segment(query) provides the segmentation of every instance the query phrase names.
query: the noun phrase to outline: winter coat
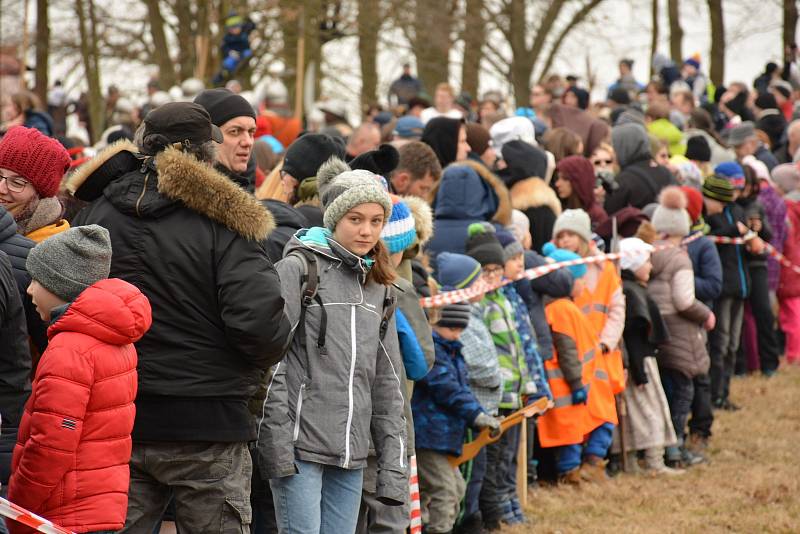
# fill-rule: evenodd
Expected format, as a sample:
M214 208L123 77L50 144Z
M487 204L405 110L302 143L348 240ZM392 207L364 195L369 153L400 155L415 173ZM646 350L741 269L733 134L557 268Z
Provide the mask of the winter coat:
M52 138L55 134L55 131L52 118L45 112L30 109L25 111L25 117L23 125L28 128L33 128L38 130L45 135Z
M754 157L766 165L770 173L779 163L776 157L770 151L765 145L760 143L759 146L754 153Z
M466 363L460 353L462 345L461 341L447 341L434 332L433 337L436 354L436 360L433 368L427 376L416 383L411 403L416 437L416 448L432 450L444 454L460 456L466 435L467 428L472 425L476 417L484 411L470 389Z
M746 198L741 197L735 201L741 207L744 212L745 220L749 221L752 218L757 218L761 220L761 229L757 234L764 242L771 242L773 238L772 229L766 214L765 209L756 196L751 196ZM754 254L748 251L746 253L748 268L759 267L766 268L767 255L766 251L759 254Z
M133 402L137 391L137 355L133 344L145 334L151 323L151 309L147 298L135 287L119 279L104 279L87 288L71 303L60 308L48 330L50 342L40 361L34 380L32 394L25 407L14 452L9 494L11 501L49 519L60 526L79 533L122 529L127 513L131 438L135 409ZM31 532L13 522L9 526L12 533Z
M646 157L624 167L616 177L617 187L606 199L604 206L607 213L612 216L618 211L627 206L632 206L639 209L657 201L660 191L665 187L674 183L674 177L666 168L653 162L648 153Z
M392 95L396 96L398 105L406 105L410 99L418 95L424 89L420 80L410 75L403 74L397 79L392 82L389 89L389 101L392 102Z
M669 119L661 118L654 121L647 125L647 129L649 133L659 139L668 143L668 149L670 156L679 155L684 155L686 151L686 145L683 134Z
M410 380L415 381L419 380L425 376L429 371L422 349L417 339L416 334L401 309L395 310L398 338L406 377Z
M657 356L658 346L668 341L669 337L667 328L655 302L648 295L647 288L638 282L631 271L623 270L621 275L626 304L625 329L623 333L625 359L628 363L627 367L631 378L636 385L643 385L649 382L645 367L645 358Z
M445 171L439 183L433 204L434 218L434 227L433 236L427 245L427 250L433 261L438 253L444 251L463 254L468 236L467 227L474 222L495 221L504 226L509 224L511 219L511 204L509 194L502 181L483 166L474 162L466 161L449 167Z
M36 311L31 299L27 292L27 288L30 283L30 277L27 272L25 263L30 249L34 247L36 243L29 239L17 233L17 225L12 215L0 205L0 250L8 255L23 304L26 322L27 331L34 345L42 353L47 345L46 326Z
M720 296L722 289L722 280L723 274L719 254L715 245L709 238L701 237L690 242L687 246L687 252L691 260L694 276L694 285L695 297L709 307L713 308L713 302Z
M532 250L541 253L541 247L551 239L552 231L555 221L562 210L560 202L554 190L539 178L533 177L517 182L511 187L510 194L512 208L523 212L529 218L532 241Z
M570 182L573 192L577 197L580 203L580 207L590 215L591 223L593 229L605 222L608 216L602 206L595 201L594 191L596 180L595 172L590 162L585 158L577 156L568 156L559 162L557 169L561 176L563 178Z
M22 302L12 271L11 264L7 255L0 250L0 348L0 416L2 420L2 432L0 432L0 483L7 483L10 469L11 457L24 405L30 393L31 356L28 345L28 338L25 325L25 314Z
M800 197L793 200L786 198L787 216L787 226L788 230L783 252L787 259L796 265L800 265ZM797 298L800 297L800 275L789 268L781 268L779 283L777 290L777 295L779 299Z
M543 296L558 298L569 296L571 292L572 277L567 269L559 269L546 275L530 280L524 278L514 283L515 288L527 307L532 327L536 335L539 354L543 362L549 360L553 354L553 343L549 326L546 319L543 300ZM543 257L532 251L524 251L524 265L526 269L538 267L548 263Z
M315 253L320 280L317 292L325 308L327 319L325 347L328 353L322 356L317 348L321 312L319 303L312 303L305 311L304 339L295 334L284 361L276 367L259 424L258 452L263 478L276 478L295 475L295 459L350 469L366 468L371 438L377 454L378 474L377 497L388 502L401 503L407 500L406 438L402 376L397 371L402 366L394 313L382 341L379 333L387 287L365 281L368 271L364 260L346 250L320 228L299 231L287 244L286 257L277 264L287 316L296 334L301 310L301 280L304 270L303 261L290 252L303 249Z
M266 199L259 202L271 213L275 221L275 229L270 233L265 242L265 248L271 262L276 263L282 259L285 246L294 234L299 230L303 228L309 228L310 224L304 215L296 208L280 200Z
M777 149L782 144L782 140L787 126L786 120L782 114L778 109L767 109L759 113L757 120L755 124L755 128L764 132L769 136L770 144L773 149Z
M732 297L743 299L748 297L750 284L749 271L743 245L723 244L716 244L722 267L722 273L723 285L720 297ZM723 212L705 217L709 228L709 234L714 236L741 237L736 222L746 223L744 213L740 206L734 203L729 203L724 206Z
M564 127L572 131L581 137L584 145L584 156L589 158L598 145L607 138L609 131L609 126L604 122L595 118L587 112L578 108L567 106L560 104L551 104L548 114L553 128Z
M462 333L460 339L462 346L461 353L467 366L470 388L486 413L493 415L497 414L502 395L503 382L500 371L498 355L491 335L483 322L482 315L482 308L474 303L471 307L471 316L467 327Z
M711 313L710 309L695 298L692 264L686 251L678 247L671 247L656 251L650 257L653 265L647 292L656 304L669 332L669 341L661 345L657 357L659 366L675 370L690 378L707 373L710 362L706 347L706 335L702 326Z
M772 233L770 243L778 252L782 252L787 233L786 219L787 215L787 209L784 199L765 180L761 180L758 201L763 206L765 213L765 217L764 221L768 223ZM779 262L774 258L770 256L767 258L768 278L768 285L770 289L774 291L777 287L781 268Z
M536 334L531 323L528 309L524 301L516 290L514 284L509 284L500 289L511 305L514 315L516 329L520 337L531 382L536 386L536 391L528 396L534 400L544 396L553 399L549 387L544 370L543 362L538 349Z
M735 152L721 145L718 140L706 131L698 129L687 129L684 133L686 139L697 136L705 138L711 149L711 157L710 164L712 168L719 164L728 161L732 161L736 159L736 155Z
M281 359L290 329L284 314L278 276L261 244L275 224L270 214L253 198L228 179L191 156L170 147L153 158L141 157L131 143L114 144L71 176L66 187L80 199L92 202L75 217L76 224L98 223L109 230L113 249L111 275L133 283L149 298L154 311L153 326L136 345L140 364L134 440L240 442L256 439L255 427L247 402L256 392L268 368Z

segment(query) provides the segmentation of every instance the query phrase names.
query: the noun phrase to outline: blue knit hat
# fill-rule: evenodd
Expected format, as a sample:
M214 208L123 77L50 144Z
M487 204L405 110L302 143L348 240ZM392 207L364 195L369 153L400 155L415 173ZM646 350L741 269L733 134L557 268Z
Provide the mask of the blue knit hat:
M516 256L524 253L524 249L521 243L516 239L512 233L504 229L498 229L496 233L497 238L504 250L504 256L506 261Z
M740 164L734 161L728 161L719 164L715 167L714 172L716 176L727 179L730 182L734 189L744 189L745 185L745 178L744 171Z
M408 206L398 197L394 195L390 195L392 202L392 211L389 219L381 233L381 238L389 250L389 254L393 254L404 251L413 245L417 236L415 228L415 221Z
M567 261L576 260L582 258L577 254L565 249L556 248L554 244L549 242L543 246L542 250L545 256L552 259L557 263ZM571 273L574 279L580 278L586 275L588 271L585 264L578 264L567 268Z
M470 256L459 254L446 252L442 252L436 256L438 279L437 280L443 290L463 289L468 287L475 281L476 281L481 273L481 264L476 260Z

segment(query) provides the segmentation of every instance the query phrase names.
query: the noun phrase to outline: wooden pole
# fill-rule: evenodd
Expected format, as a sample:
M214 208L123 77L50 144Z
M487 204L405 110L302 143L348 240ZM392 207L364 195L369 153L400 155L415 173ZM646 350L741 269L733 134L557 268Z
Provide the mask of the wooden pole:
M519 439L517 457L517 471L516 475L517 495L521 506L524 508L527 503L527 491L528 487L527 480L528 477L527 472L527 434L528 420L524 418L519 426Z
M20 75L20 89L23 91L27 89L26 79L27 67L27 61L26 59L29 41L28 20L29 0L24 0L23 15L22 27L23 31L20 49L21 72Z
M305 67L305 32L304 7L301 5L298 12L298 44L297 49L296 72L295 104L294 115L295 119L302 121L303 115L303 95Z

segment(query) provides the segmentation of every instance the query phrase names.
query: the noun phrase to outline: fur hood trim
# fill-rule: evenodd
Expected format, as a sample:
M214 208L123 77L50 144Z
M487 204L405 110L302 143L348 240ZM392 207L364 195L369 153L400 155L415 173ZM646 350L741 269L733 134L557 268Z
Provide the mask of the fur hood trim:
M511 201L513 208L524 212L526 209L544 206L549 207L557 217L562 211L561 204L554 190L541 179L536 177L532 177L520 181L513 185L511 189Z
M263 241L275 227L274 219L271 213L252 196L208 165L201 163L197 159L174 148L170 147L157 155L155 161L158 172L158 191L168 198L180 201L190 209L203 214L249 240L254 241Z
M415 228L419 244L423 245L429 241L433 234L433 211L429 204L419 197L411 196L403 196L402 199L410 209L415 222Z
M79 189L90 176L100 169L100 167L113 157L122 152L127 151L137 155L138 151L137 146L127 139L122 139L110 145L102 150L94 157L81 166L66 179L65 188L72 196Z
M498 208L491 220L499 223L504 226L511 224L512 211L511 200L509 192L502 180L483 165L470 159L456 163L459 165L465 165L475 170L482 179L493 188L499 199Z

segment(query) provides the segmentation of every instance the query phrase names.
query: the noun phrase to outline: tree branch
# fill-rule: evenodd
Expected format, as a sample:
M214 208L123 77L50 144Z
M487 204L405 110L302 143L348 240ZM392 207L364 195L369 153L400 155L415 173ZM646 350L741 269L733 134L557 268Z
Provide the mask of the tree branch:
M551 67L557 53L567 35L576 27L583 22L590 12L600 4L604 0L592 0L584 5L572 18L569 23L565 26L556 39L551 47L543 67L540 72L540 78L546 75Z

